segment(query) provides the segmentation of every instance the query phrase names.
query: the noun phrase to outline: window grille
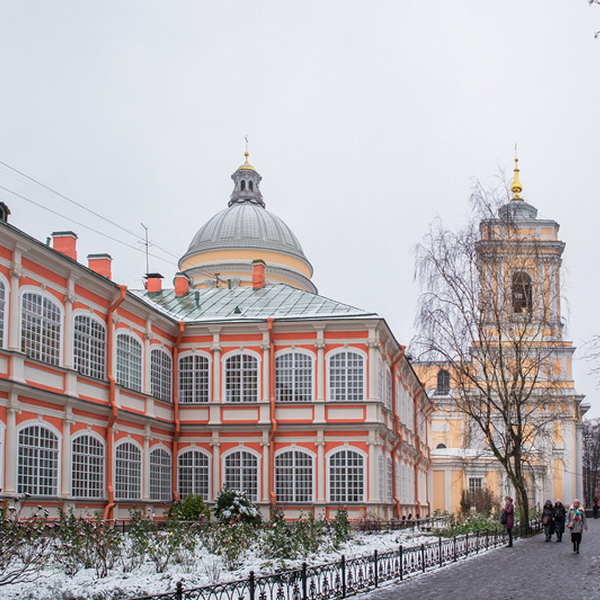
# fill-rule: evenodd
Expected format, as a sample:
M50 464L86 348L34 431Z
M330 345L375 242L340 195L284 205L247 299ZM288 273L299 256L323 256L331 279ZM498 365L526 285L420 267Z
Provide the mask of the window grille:
M408 502L408 486L407 471L406 466L404 462L402 462L401 467L401 492L402 502L404 503Z
M332 356L329 361L329 377L330 399L334 401L363 401L364 397L364 362L362 356L353 352L341 352Z
M356 452L349 450L341 450L332 455L329 460L329 492L331 502L360 502L364 501L364 461L362 456Z
M136 391L141 391L142 383L142 346L134 337L128 334L118 334L116 342L116 380L118 384Z
M75 498L100 498L104 497L104 476L105 462L104 445L99 440L92 436L88 435L81 435L72 440L72 493Z
M250 453L245 451L238 451L228 455L225 459L225 485L231 488L247 492L249 499L255 502L258 501L258 462L257 457Z
M384 501L385 482L384 461L383 453L379 452L378 457L378 479L379 497L380 503Z
M115 454L116 459L115 478L115 498L122 500L137 500L141 499L141 452L133 443L125 442L116 447Z
M226 402L258 402L258 362L256 358L247 354L237 354L226 359L225 376Z
M33 496L58 496L58 465L59 449L57 436L43 426L35 425L24 428L19 432L18 441L18 493L23 494L27 493Z
M398 460L397 458L395 462L396 484L396 496L399 500L401 497L401 492L400 465Z
M392 385L392 375L390 370L386 368L386 384L385 401L386 407L390 410L392 410L392 396L393 392Z
M385 374L384 369L384 365L383 361L381 357L379 357L378 362L379 367L378 380L378 398L383 404L384 400L384 395L385 393L384 388Z
M393 499L393 463L391 457L387 457L386 462L386 500L389 504Z
M203 453L197 450L191 450L180 454L178 461L178 487L180 498L185 498L188 494L201 495L204 500L209 500L209 457Z
M447 395L450 390L450 375L448 371L441 369L437 375L437 387L435 393L437 395Z
M198 354L185 355L179 359L179 403L205 403L209 401L209 362L206 357Z
M44 296L36 293L24 293L22 300L21 343L21 349L27 356L53 365L58 366L60 361L60 338L61 334L60 311L57 305Z
M275 383L276 401L281 402L311 402L313 399L313 370L311 357L305 354L297 352L291 352L276 357L275 364Z
M280 454L275 457L275 478L276 496L278 502L296 502L300 503L313 501L313 458L308 454L298 450L294 450Z
M4 285L0 280L0 347L4 347L4 342L5 316L6 312L5 310L6 294L6 290Z
M171 458L168 452L162 448L156 448L150 452L150 499L157 501L166 501L168 502L172 500L171 485Z
M89 316L85 315L77 315L74 320L74 368L81 374L99 379L105 379L106 334L104 326L96 320Z
M473 494L479 491L483 490L483 478L479 477L468 477L468 490L469 494Z
M170 355L162 349L153 349L151 352L151 395L165 402L172 402L172 360Z

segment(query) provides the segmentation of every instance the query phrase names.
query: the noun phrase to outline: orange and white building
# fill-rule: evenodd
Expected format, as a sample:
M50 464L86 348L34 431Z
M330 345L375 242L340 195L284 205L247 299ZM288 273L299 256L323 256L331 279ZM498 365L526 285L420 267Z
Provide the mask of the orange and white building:
M200 494L210 503L224 485L247 490L266 515L274 503L291 519L304 510L331 516L344 505L354 519L370 512L384 518L429 514L431 507L430 423L432 404L400 345L382 317L318 295L311 278L312 268L295 236L283 221L266 210L259 188L261 177L246 161L233 175L234 189L228 206L200 228L179 264L173 289L162 289L160 274L148 274L146 290L131 290L112 281L110 255L90 255L85 266L78 259L74 232L54 232L51 247L10 225L5 217L0 223L0 483L3 498L19 497L26 505L45 505L54 515L59 507L85 514L100 510L106 518L124 518L134 504L160 515L167 503L191 493Z

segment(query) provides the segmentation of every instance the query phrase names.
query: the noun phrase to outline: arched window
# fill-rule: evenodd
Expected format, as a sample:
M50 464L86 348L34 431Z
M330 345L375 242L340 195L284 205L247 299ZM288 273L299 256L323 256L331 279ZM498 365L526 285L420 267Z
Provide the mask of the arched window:
M392 502L393 496L393 465L392 458L388 456L386 460L386 499L387 503Z
M250 191L253 191L253 182L251 181L248 182L248 187Z
M246 187L246 183L245 180L242 180L240 186L241 191L245 191Z
M209 361L205 356L198 354L191 354L179 358L179 403L205 403L209 401Z
M171 455L163 448L155 448L150 453L150 499L157 501L166 501L168 502L172 500L171 483Z
M378 464L379 496L380 502L384 501L385 482L384 461L383 453L379 451L378 458Z
M395 464L396 486L395 493L396 491L396 498L400 499L401 498L400 485L401 480L400 477L400 464L398 459L396 459Z
M385 375L383 359L379 356L378 361L379 370L378 377L378 395L379 399L382 403L384 402L385 386Z
M532 309L532 282L531 278L527 273L519 271L513 274L512 283L512 288L513 310L516 313L531 313Z
M76 315L74 319L74 344L73 348L74 356L74 368L81 374L100 379L105 379L106 335L104 325L95 319L88 315Z
M364 491L365 487L364 482L364 460L362 455L352 450L340 450L331 455L329 459L329 497L331 502L343 503L350 502L360 502L364 501Z
M5 308L6 300L6 289L4 283L0 280L0 347L4 347L5 343L4 337L5 323L5 318L6 312Z
M258 460L256 456L246 451L236 451L226 456L224 462L225 470L224 483L228 487L246 492L250 500L254 502L258 501Z
M115 450L115 498L121 500L139 500L141 497L141 469L142 463L141 456L141 452L137 446L129 442L124 442L117 446Z
M435 393L437 395L447 395L450 390L450 375L448 371L442 369L438 371L437 378L437 385Z
M349 351L343 351L335 354L329 358L329 399L335 401L364 401L364 362L363 358L360 354Z
M401 501L404 503L408 502L408 489L407 472L406 465L403 461L401 464Z
M313 458L308 454L299 450L292 450L280 454L275 457L275 483L277 502L313 502Z
M393 393L392 386L392 375L390 369L386 367L386 381L385 400L385 404L388 409L392 411L392 397Z
M227 402L258 402L258 361L254 356L242 353L233 355L226 359L225 366L225 389Z
M161 349L153 349L151 352L151 395L165 402L172 402L172 358L167 352Z
M116 380L118 384L136 391L141 391L142 379L142 345L131 334L118 334L116 341Z
M178 460L178 487L180 498L184 498L190 494L201 495L205 501L209 499L209 457L201 451L192 449L179 455Z
M438 443L436 446L436 449L447 449L447 448L446 444L442 443Z
M104 483L105 457L104 446L102 442L93 436L89 435L80 435L72 440L72 493L75 498L102 498L104 495Z
M37 293L29 292L22 295L21 350L29 357L57 366L59 365L60 358L61 316L59 306L45 296Z
M311 402L313 399L313 369L311 357L303 353L297 352L290 352L277 356L275 360L275 384L276 400L279 402Z
M33 496L58 496L58 470L59 450L58 437L50 430L40 425L33 425L20 430L18 438L18 478L17 491L21 494L29 493Z

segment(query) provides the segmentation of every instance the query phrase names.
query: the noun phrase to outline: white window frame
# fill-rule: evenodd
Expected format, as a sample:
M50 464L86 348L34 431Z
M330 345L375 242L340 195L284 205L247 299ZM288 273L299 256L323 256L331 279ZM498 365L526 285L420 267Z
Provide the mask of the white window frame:
M71 440L71 488L73 497L85 499L101 499L105 498L106 448L105 440L91 430L81 430L74 435ZM81 454L86 458L81 466L81 472L85 476L76 478L75 468L76 464L75 459L76 453L74 449L76 442L82 437L87 437L96 441L102 450L102 456L86 454ZM98 493L95 495L90 493L90 477L94 474L99 476L99 482L97 486ZM85 480L86 493L82 494L75 493L75 483L76 479ZM98 461L100 467L98 470Z
M148 457L150 469L149 471L150 483L150 499L154 501L171 502L173 497L172 492L172 474L173 464L171 452L166 447L161 444L157 444L150 448ZM165 455L168 459L168 465L161 461L157 462L153 460L153 456L159 453L163 453L161 460Z
M222 382L224 393L224 402L231 404L244 404L258 402L261 396L261 367L262 363L261 358L257 353L247 350L242 351L236 351L229 353L223 357L223 373ZM239 399L235 399L233 395L234 389L230 388L231 384L236 382L230 382L231 376L229 372L229 361L241 356L241 363L247 357L256 361L256 389L254 394L252 387L248 388L248 381L244 382L243 379L247 378L250 370L247 366L241 365L241 380L239 383Z
M385 499L387 503L391 503L393 500L393 462L391 456L388 455L385 459L386 469L386 497Z
M142 499L143 483L143 449L138 443L129 438L124 438L115 445L115 456L114 481L115 499L125 501L130 500L134 500L138 501ZM119 458L118 455L120 448L128 444L137 450L140 458L138 472L134 473L132 468L134 463L130 454L124 458ZM125 485L125 492L121 493L120 485ZM125 481L119 481L119 477L126 475ZM122 466L127 467L120 473L119 471ZM125 461L123 465L120 464L121 459ZM131 483L137 483L136 488ZM131 480L133 476L136 480ZM133 494L137 491L137 495Z
M178 402L181 404L205 404L210 402L212 385L212 362L209 354L202 352L187 352L178 355ZM206 361L206 382L203 381L202 372L198 367L199 361ZM188 362L192 359L192 369L182 370L182 362ZM183 381L183 376L184 372L188 381ZM202 387L206 384L206 390Z
M161 401L168 403L172 403L173 393L173 360L171 354L162 347L151 347L150 354L151 395ZM163 361L158 361L154 358L160 356Z
M367 457L364 452L357 448L352 446L340 446L328 453L326 460L327 470L327 494L328 502L339 504L352 504L361 503L365 501L367 486ZM343 493L339 493L338 488L332 485L332 466L331 462L334 457L343 452L350 452L359 456L362 460L360 467L356 465L350 465L350 468L360 469L361 479L361 486L355 486L362 492L359 494L349 494L350 489L347 480L347 471L349 467L347 463L347 455L345 459L347 464L338 467L344 469L344 476L346 479L346 484ZM338 490L338 494L333 493ZM352 495L352 499L348 498Z
M359 349L354 347L335 349L327 355L328 400L334 402L364 402L366 398L366 375L367 357L365 353ZM343 376L344 387L336 387L332 375L332 368L340 369L339 375ZM353 354L362 359L362 367L350 366L347 365L348 354ZM355 376L360 370L361 386L348 387L348 378L349 374ZM341 366L336 366L332 367L332 361L341 354L346 354L345 364ZM350 368L353 372L349 373Z
M313 402L315 395L315 381L314 372L315 356L309 352L299 349L286 349L275 354L275 390L276 402ZM289 385L291 388L292 399L281 399L281 384ZM293 362L292 366L285 366L277 365L278 361L281 361L287 357L292 357ZM308 366L304 365L298 366L296 363L296 357L300 357L307 358L309 362ZM283 373L286 373L291 380L282 380ZM302 396L302 399L297 399L298 394Z
M393 385L392 374L390 369L386 364L385 371L385 405L390 411L394 410L392 405L393 401L392 394L393 396Z
M35 288L24 288L21 293L20 302L20 349L27 357L55 366L60 366L62 356L63 320L64 322L63 308L55 297L34 287ZM39 336L37 343L39 348L35 349L33 340L27 341L25 334L25 324L26 313L38 319L37 327L39 331L34 333ZM26 311L24 304L26 295L37 295L42 299L41 308L41 316L32 311ZM56 311L58 315L58 321L53 322L43 315L48 309L44 303L50 304ZM52 326L57 327L54 333L57 338L56 343L52 343L52 339L48 339L48 331L45 336L43 332Z
M313 504L315 495L315 455L302 447L287 447L275 453L274 462L274 470L275 490L276 498L279 503L305 503ZM278 461L287 454L292 454L292 465L278 465ZM299 455L310 460L310 465L302 464L298 464ZM310 477L310 486L303 485L302 479L307 475ZM291 488L291 499L286 496L285 487ZM288 477L289 486L284 485L287 483L281 479L286 476ZM304 473L303 470L308 470L308 473ZM304 496L303 500L297 498ZM284 470L288 471L286 474Z
M130 331L118 331L115 337L115 356L116 366L115 371L117 384L134 391L142 392L143 386L143 370L144 360L143 345L139 338ZM136 365L132 361L138 358L132 354L131 349L136 344L140 351L139 358L139 372L135 369ZM129 339L129 349L119 348L119 340Z
M106 374L107 338L106 325L100 319L88 312L80 311L76 311L73 315L73 355L74 367L80 374L102 380L106 380ZM76 322L80 318L85 318L97 325L103 333L104 338L100 339L87 332L79 335L85 335L85 345L78 345L83 351L78 354L78 346ZM87 366L80 363L84 361L87 362Z
M8 344L7 343L8 325L9 321L8 316L9 316L10 296L10 285L7 279L0 273L0 283L4 288L4 299L0 303L0 348L6 348Z
M62 437L59 431L54 427L45 422L35 421L29 421L22 424L17 430L17 462L16 466L17 474L17 493L21 494L28 493L35 497L58 497L61 492ZM51 493L38 493L41 486L40 479L45 479L41 476L39 463L40 457L40 449L43 453L44 448L38 444L37 447L31 446L26 447L36 451L34 456L29 457L35 461L36 465L32 467L30 486L25 485L21 478L21 466L26 467L21 460L22 456L20 440L21 434L25 429L38 427L52 434L56 439L55 455L54 462L52 478L54 482L52 486L45 485L44 487L51 487Z
M248 498L253 502L258 502L261 495L261 456L257 453L249 448L245 447L235 447L222 456L222 479L223 485L236 489L241 489L248 492ZM239 453L246 453L251 456L256 460L256 466L239 465L240 473L239 479L242 485L245 475L243 469L251 470L256 468L255 487L255 494L253 489L243 488L240 486L231 485L227 470L238 466L229 467L226 465L231 456Z
M379 450L378 457L378 483L379 501L384 503L385 497L385 478L384 457L383 452Z
M188 446L181 450L178 455L177 466L177 482L178 492L181 500L191 493L195 495L201 495L204 501L210 501L212 479L211 474L211 468L212 458L210 454L202 449L194 446ZM182 483L183 469L190 469L191 479L190 489L184 489ZM193 459L193 465L182 465L181 462L187 454L191 454ZM197 457L201 457L206 460L206 464L202 465L196 464ZM205 482L202 480L206 478Z

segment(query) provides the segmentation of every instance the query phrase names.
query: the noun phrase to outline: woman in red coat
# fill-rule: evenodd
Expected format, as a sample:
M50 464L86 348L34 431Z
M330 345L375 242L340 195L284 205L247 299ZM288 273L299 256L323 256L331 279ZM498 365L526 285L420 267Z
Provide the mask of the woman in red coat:
M508 547L513 547L513 539L512 530L514 526L514 508L513 499L509 496L505 496L505 500L506 504L504 509L506 513L506 522L504 526L508 533L509 539Z

